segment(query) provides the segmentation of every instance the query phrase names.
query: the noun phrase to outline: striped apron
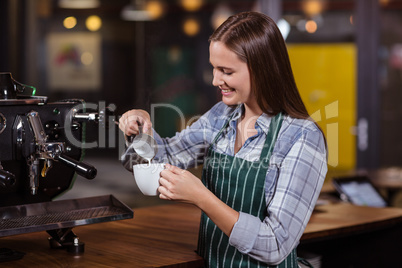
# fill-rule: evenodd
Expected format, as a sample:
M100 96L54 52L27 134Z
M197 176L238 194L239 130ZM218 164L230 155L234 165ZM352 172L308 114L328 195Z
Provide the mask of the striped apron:
M224 129L228 126L230 119L217 135L208 149L203 168L202 180L205 186L211 191L221 200L236 211L241 211L258 217L262 220L266 217L265 184L265 180L270 158L283 120L281 114L277 114L271 121L266 140L259 161L253 162L248 161L235 157L215 152L212 147L216 142ZM202 213L199 233L198 252L204 259L206 267L276 267L298 267L297 263L295 250L280 264L276 266L269 266L252 258L249 256L241 253L234 247L229 244L229 238L207 217L205 213Z

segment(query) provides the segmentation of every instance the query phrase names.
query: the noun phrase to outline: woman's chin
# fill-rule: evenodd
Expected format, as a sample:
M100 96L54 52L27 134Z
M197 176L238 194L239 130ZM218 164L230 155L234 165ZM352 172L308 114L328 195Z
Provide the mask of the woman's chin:
M235 106L239 104L239 101L237 101L232 98L228 98L223 96L222 98L222 102L229 106Z

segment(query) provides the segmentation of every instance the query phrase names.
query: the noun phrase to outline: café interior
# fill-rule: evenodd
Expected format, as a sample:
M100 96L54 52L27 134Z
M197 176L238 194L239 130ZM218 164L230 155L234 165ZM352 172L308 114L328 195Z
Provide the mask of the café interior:
M244 11L258 11L266 14L276 21L286 43L297 87L310 115L324 131L328 148L328 172L314 211L298 247L298 254L315 267L400 267L402 228L402 141L398 133L402 133L402 107L397 99L402 99L402 25L402 0L98 0L0 0L0 75L11 79L18 94L10 98L4 93L0 101L0 193L0 267L21 267L203 267L204 261L196 253L200 210L193 206L145 195L140 191L131 171L124 168L120 159L125 150L124 138L116 123L122 114L131 109L144 109L150 113L154 129L163 137L170 137L190 125L222 98L212 83L212 68L209 62L208 38L217 27L231 15ZM74 160L62 154L52 159L46 157L50 178L43 177L36 181L19 169L34 166L24 159L26 148L19 142L17 117L21 124L40 125L33 135L40 136L42 128L46 133L41 141L52 151L55 145L71 154ZM26 224L21 227L9 227L8 222L17 210L15 222L28 222L28 217L47 218L50 214L73 209L80 210L99 204L118 210L117 214L85 219L63 219L55 223ZM70 116L69 127L83 129L79 134L87 146L72 149L63 142L49 142L49 136L57 139L67 125L60 128L52 118L60 114ZM10 171L18 186L30 180L31 191L17 190L10 182ZM188 170L201 179L202 164ZM31 212L35 214L19 218L22 211ZM53 192L40 199L41 191ZM32 117L31 110L40 111ZM53 248L67 248L67 252ZM309 267L303 262L299 267Z

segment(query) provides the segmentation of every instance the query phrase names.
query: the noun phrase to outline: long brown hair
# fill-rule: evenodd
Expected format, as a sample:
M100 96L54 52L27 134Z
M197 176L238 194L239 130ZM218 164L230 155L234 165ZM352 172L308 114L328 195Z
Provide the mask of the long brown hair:
M275 115L281 112L295 118L305 119L309 117L307 110L301 98L294 79L285 42L278 28L273 20L269 17L261 13L255 12L243 12L230 17L214 31L208 41L219 41L224 43L228 48L238 55L241 60L247 63L250 72L251 88L257 100L258 104L264 113L271 115Z

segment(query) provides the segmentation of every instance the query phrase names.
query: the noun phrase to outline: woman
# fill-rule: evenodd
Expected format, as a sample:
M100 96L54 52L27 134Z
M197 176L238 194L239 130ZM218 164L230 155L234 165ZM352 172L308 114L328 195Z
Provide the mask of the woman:
M155 160L167 163L167 168L161 174L159 191L161 199L176 200L194 204L202 210L198 251L208 267L266 267L270 265L281 267L297 267L295 250L311 215L327 172L325 139L320 129L310 118L297 90L284 41L275 23L267 16L254 12L244 12L231 17L218 28L210 38L210 62L213 67L213 85L219 88L223 99L192 125L171 138L161 138L156 132L152 132L160 147ZM138 124L143 125L144 131L151 130L150 115L143 110L130 110L120 118L120 128L127 135L138 134ZM200 161L204 162L202 181L189 172L181 169L196 165Z

